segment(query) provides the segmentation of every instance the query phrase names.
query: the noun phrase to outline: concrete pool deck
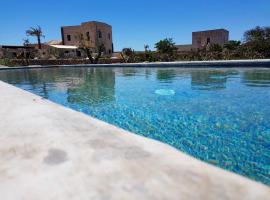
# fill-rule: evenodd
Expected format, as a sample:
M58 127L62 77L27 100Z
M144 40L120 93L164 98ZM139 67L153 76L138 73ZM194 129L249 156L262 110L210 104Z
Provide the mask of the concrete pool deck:
M239 199L252 200L267 200L270 196L270 188L266 186L243 177L226 171L197 160L165 144L139 136L88 116L56 104L40 97L0 81L0 90L1 94L0 105L0 198L4 200L19 200L23 199L30 200L76 200L87 200L92 199L105 200L109 199L116 200L160 199L169 200L216 200L220 199L225 200Z

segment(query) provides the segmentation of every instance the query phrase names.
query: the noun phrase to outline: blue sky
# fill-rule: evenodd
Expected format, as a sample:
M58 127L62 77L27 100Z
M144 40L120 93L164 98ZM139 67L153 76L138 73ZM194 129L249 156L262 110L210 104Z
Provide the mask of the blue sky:
M21 44L23 38L26 38L25 34L25 30L32 26L40 25L42 28L46 37L45 40L61 39L60 28L63 25L74 25L93 20L106 22L113 26L113 37L115 50L120 50L125 47L131 47L137 50L142 50L144 45L147 44L153 49L155 43L161 39L168 37L172 37L177 44L186 44L191 43L191 32L200 30L222 28L227 28L230 32L230 39L234 39L241 40L245 30L255 27L256 25L265 26L270 26L270 0L164 0L105 0L101 1L97 0L46 0L40 1L28 0L24 1L20 0L1 0L0 25L0 44ZM36 41L31 38L32 42Z

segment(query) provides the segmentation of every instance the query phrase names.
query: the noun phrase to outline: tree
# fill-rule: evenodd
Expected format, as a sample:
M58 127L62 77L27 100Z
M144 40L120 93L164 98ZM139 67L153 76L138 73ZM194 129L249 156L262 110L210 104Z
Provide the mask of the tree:
M105 49L105 45L102 43L103 44L99 44L97 47L97 52L98 52L96 57L94 59L94 63L97 64L101 56Z
M145 52L151 51L149 49L149 45L145 44L147 45L144 45Z
M222 59L222 50L223 50L221 45L217 44L210 44L208 48L207 47L205 54L206 52L206 59L209 60L217 60Z
M244 35L244 41L243 48L245 53L247 57L256 58L269 58L270 56L270 27L260 27L258 26L254 28L245 32Z
M245 43L252 42L262 42L268 39L266 38L268 37L266 37L268 29L270 28L268 27L269 28L265 28L258 26L254 28L249 30L244 33L244 41Z
M23 39L23 44L24 46L28 46L30 43L29 39L27 38L28 39Z
M211 44L209 48L209 51L212 52L222 52L222 46L218 44Z
M155 44L155 47L160 55L162 61L171 61L175 59L177 47L176 49L175 44L172 39L173 38L167 38L163 40L161 40Z
M32 27L28 30L26 32L27 35L30 36L37 37L38 44L38 48L41 49L41 37L45 38L45 36L43 34L42 30L40 26L35 27L37 28Z
M134 62L135 58L135 53L133 49L131 48L123 48L121 54L121 56L126 63L130 63Z
M103 43L97 45L97 47L95 48L90 47L86 41L84 39L83 35L81 34L78 35L79 41L79 49L80 49L85 52L91 63L92 64L97 64L105 49L105 47ZM97 52L95 56L93 55L93 51L95 51Z
M240 47L241 43L241 41L232 40L228 41L228 42L224 44L224 48L230 51L231 51L235 50Z
M229 41L228 42L224 44L223 49L223 59L227 60L232 59L237 59L242 58L241 45L241 41L231 40Z

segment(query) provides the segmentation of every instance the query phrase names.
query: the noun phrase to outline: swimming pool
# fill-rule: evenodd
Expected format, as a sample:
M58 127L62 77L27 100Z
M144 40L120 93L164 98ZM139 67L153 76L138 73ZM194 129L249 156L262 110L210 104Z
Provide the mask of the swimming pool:
M63 105L97 118L138 134L161 141L199 159L264 183L270 186L270 69L256 68L258 69L228 68L210 69L160 68L101 68L79 67L62 67L58 68L4 70L0 71L0 79L21 88Z

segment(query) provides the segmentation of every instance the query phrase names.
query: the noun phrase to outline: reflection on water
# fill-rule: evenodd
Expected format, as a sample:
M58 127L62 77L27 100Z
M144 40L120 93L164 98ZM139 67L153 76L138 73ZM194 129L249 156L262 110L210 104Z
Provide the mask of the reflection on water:
M114 97L115 89L115 74L112 69L102 70L93 69L89 69L87 74L82 77L80 82L79 83L79 84L74 87L70 88L67 89L67 93L68 97L67 99L69 103L76 104L81 104L85 106L89 106L97 104L105 103L107 102L114 101L115 95Z
M135 68L122 68L121 71L122 75L125 76L136 76L138 70Z
M67 95L67 101L73 104L82 104L89 105L102 103L108 101L114 101L115 74L112 69L105 69L83 68L76 69L72 68L60 68L62 69L38 70L19 70L0 72L0 79L28 90L33 91L39 95L45 98L50 98L50 95L54 95L54 91L65 92Z
M270 185L270 87L270 69L211 69L125 68L93 68L69 67L63 68L0 71L0 80L5 81L55 102L92 116L138 134L164 142L182 151L207 162L235 172Z
M191 81L192 87L193 89L202 90L214 90L225 89L226 87L227 77L231 75L236 75L239 73L236 71L231 71L213 70L196 70L191 73L192 80Z
M270 85L270 74L269 70L255 70L251 71L248 71L244 72L243 77L243 83L247 85L247 86L254 87L269 87Z
M157 72L157 78L159 81L163 81L170 82L174 80L172 79L174 79L176 75L176 71L172 69L158 69Z

